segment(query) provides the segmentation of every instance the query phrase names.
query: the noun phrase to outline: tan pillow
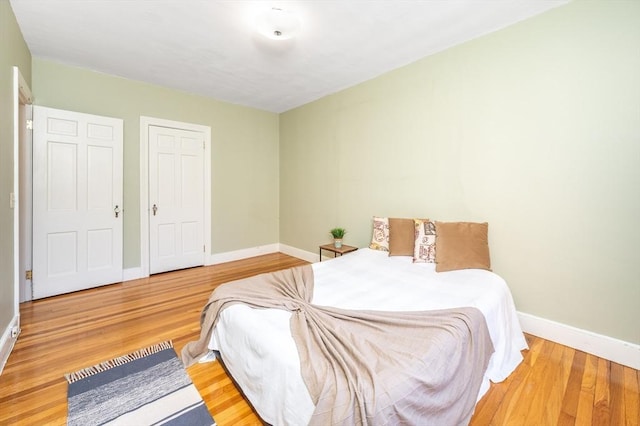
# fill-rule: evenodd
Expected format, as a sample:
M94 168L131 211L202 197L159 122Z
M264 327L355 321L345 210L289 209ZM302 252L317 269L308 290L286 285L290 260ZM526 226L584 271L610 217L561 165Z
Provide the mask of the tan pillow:
M388 218L384 217L379 217L373 216L373 222L372 237L371 242L369 246L370 249L382 251L389 251L389 223Z
M413 263L435 263L435 240L436 236L435 227L435 223L427 219L414 219L415 234L415 238L413 258Z
M436 271L440 272L463 269L483 269L490 270L490 258L488 242L488 223L456 222L436 222Z
M414 250L415 234L414 219L389 218L389 256L413 256Z

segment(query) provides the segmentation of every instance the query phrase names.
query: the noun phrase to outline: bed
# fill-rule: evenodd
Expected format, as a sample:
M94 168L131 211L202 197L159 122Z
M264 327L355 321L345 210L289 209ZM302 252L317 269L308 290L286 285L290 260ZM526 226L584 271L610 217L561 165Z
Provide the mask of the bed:
M481 378L473 404L485 394L489 387L489 382L499 382L505 379L522 360L521 350L526 349L527 345L518 322L512 297L505 281L498 275L488 270L468 269L436 273L434 263L413 263L411 256L389 256L387 252L365 248L344 256L311 265L314 281L311 304L336 307L351 310L365 310L401 312L430 311L464 307L477 308L484 318L493 349L485 369L480 374ZM243 304L234 304L221 311L217 323L208 337L207 349L218 352L226 367L263 420L274 425L298 425L309 424L316 407L302 377L300 354L292 337L290 328L291 312L280 309L256 309ZM212 359L210 355L201 360Z

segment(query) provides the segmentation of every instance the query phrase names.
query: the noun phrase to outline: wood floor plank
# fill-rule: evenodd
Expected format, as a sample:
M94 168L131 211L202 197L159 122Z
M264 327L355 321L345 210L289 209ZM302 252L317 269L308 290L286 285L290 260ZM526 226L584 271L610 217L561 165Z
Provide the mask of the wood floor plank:
M590 354L587 354L585 361L585 366L582 381L580 395L578 403L578 408L576 414L576 425L591 425L593 422L593 411L595 396L595 391L597 376L598 357Z
M62 425L66 424L67 404L66 399L67 385L63 374L166 340L172 340L178 354L186 343L198 338L200 312L213 289L221 283L307 263L279 252L240 261L156 275L152 277L22 304L20 308L22 332L0 378L0 425ZM533 425L569 424L575 418L575 425L615 425L619 421L628 426L640 426L640 372L531 335L526 335L530 350L523 351L524 360L503 383L494 383L478 405L470 424L474 426ZM262 421L220 364L214 363L193 365L187 371L219 425L263 425Z
M534 424L535 419L539 419L539 413L543 413L542 424L552 424L557 420L561 407L562 395L566 383L563 378L562 367L562 360L564 353L564 347L556 344L552 344L552 350L544 368L535 378L537 385L532 395L532 400L523 424Z
M624 385L624 369L622 365L612 362L610 364L610 412L610 425L624 425L626 414L625 416Z
M624 377L625 419L624 424L628 426L636 425L640 425L640 381L636 370L625 366L624 369Z
M608 360L598 359L598 367L596 377L596 384L595 388L592 424L602 426L606 426L610 425L610 363Z
M582 383L582 379L584 372L586 357L586 353L579 351L575 351L571 365L571 370L564 393L562 404L562 408L557 423L560 426L564 426L575 425Z

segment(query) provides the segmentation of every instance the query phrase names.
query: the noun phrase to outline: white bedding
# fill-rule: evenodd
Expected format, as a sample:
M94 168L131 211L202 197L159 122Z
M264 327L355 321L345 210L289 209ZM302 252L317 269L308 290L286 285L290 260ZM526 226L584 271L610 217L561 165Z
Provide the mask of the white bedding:
M517 318L511 294L504 279L491 272L477 269L435 273L435 264L413 263L411 257L399 256L390 258L386 253L365 248L341 257L312 265L315 279L314 293L312 303L350 309L398 311L428 310L461 307L476 307L484 314L495 350L489 363L478 399L488 390L489 380L496 382L504 380L522 360L521 350L527 346ZM300 374L300 363L297 350L289 331L290 312L273 309L255 309L239 304L223 309L208 348L220 351L223 360L232 375L263 420L274 425L307 425L315 408Z

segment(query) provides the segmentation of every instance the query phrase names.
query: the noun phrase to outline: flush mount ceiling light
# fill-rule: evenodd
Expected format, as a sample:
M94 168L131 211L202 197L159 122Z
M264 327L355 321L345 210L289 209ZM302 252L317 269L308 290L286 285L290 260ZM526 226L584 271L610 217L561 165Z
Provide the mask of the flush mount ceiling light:
M292 38L300 30L300 22L297 16L293 13L279 8L274 7L257 16L257 28L258 32L268 38L275 40L284 40Z

